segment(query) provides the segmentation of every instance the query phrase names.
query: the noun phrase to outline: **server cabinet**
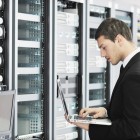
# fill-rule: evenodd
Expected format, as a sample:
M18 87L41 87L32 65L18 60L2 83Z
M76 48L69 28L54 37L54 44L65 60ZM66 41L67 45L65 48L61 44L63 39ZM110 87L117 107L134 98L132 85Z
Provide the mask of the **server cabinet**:
M53 82L53 101L52 99L53 105L53 134L52 139L59 140L70 140L68 139L74 140L78 139L81 140L83 139L81 130L79 129L75 126L70 124L65 120L63 106L59 96L57 92L57 85L56 81L58 76L60 79L66 100L68 108L70 114L76 114L81 107L82 105L82 89L81 91L82 85L82 78L84 75L82 61L83 63L83 49L85 38L84 36L83 38L83 33L85 30L85 25L83 24L84 8L85 10L84 1L82 0L74 0L70 1L62 0L55 0L54 19L54 33L55 31L54 39L55 44L54 42L53 58L54 56L53 63L54 63L53 68L53 75L54 73Z
M14 39L13 46L13 78L12 76L13 82L13 89L16 89L15 115L14 124L14 135L19 139L30 139L37 136L40 137L43 132L43 102L42 98L43 90L43 64L44 48L43 44L44 40L44 34L43 30L44 26L43 18L44 14L44 5L43 0L30 0L32 1L24 0L13 0L14 7L13 20L14 25L13 28L13 41Z

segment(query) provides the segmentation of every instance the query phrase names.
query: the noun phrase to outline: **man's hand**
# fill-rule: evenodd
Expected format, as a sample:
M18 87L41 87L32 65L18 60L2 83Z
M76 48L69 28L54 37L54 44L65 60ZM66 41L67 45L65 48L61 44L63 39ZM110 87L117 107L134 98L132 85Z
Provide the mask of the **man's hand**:
M79 115L83 117L86 117L88 115L92 115L94 119L95 118L104 118L108 116L107 114L107 110L103 107L99 107L97 108L85 108L81 109Z

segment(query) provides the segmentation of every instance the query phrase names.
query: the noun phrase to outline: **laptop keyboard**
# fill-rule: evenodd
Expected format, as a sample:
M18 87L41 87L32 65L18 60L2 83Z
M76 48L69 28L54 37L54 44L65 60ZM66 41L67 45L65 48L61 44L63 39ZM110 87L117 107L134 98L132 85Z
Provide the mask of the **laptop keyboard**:
M80 116L74 116L74 119L84 120L88 120L89 121L93 119L93 117L89 116L84 118Z
M72 115L74 116L69 116L70 119L79 120L85 120L90 121L94 118L92 116L88 116L84 118L76 114Z

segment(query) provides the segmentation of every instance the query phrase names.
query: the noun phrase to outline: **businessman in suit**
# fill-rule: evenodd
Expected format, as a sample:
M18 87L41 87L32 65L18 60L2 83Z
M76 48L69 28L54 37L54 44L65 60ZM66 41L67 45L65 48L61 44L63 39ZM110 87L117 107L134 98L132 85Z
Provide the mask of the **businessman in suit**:
M135 45L132 40L132 35L130 30L128 26L122 21L118 20L114 18L108 18L101 23L97 30L95 37L98 43L100 50L101 56L106 58L112 65L115 65L122 61L123 65L118 79L113 91L109 106L105 108L104 107L88 108L82 108L79 114L84 117L90 114L95 118L99 118L99 117L103 118L107 117L112 120L112 125L108 126L105 125L87 124L74 123L75 125L88 131L89 133L90 140L140 140L140 50Z

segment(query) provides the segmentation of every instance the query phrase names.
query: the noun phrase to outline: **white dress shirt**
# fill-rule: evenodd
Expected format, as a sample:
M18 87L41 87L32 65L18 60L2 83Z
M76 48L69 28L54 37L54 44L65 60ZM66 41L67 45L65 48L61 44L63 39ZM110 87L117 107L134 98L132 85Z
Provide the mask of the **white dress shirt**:
M125 67L134 55L136 55L139 51L140 53L140 48L138 48L135 50L126 57L123 62L123 66L125 69Z

